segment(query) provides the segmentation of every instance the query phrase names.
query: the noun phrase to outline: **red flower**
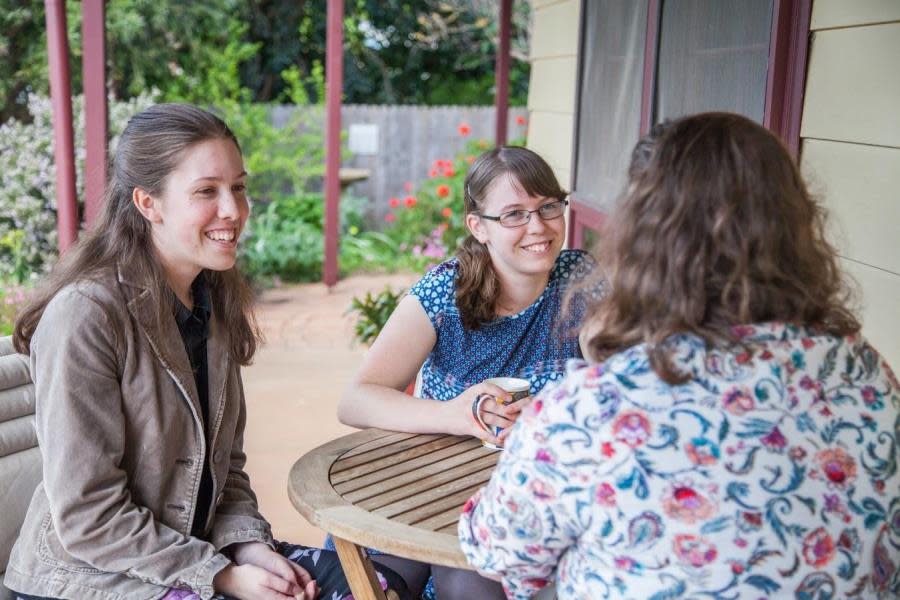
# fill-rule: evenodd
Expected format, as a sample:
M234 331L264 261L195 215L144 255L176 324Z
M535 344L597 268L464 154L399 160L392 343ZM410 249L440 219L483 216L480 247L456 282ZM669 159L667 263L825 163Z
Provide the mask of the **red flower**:
M668 516L676 520L690 524L707 519L716 513L716 508L713 502L693 488L685 486L676 486L667 491L662 500L663 509Z
M458 127L458 131L460 135L464 137L467 136L471 133L471 129L469 125L465 123L461 123Z
M616 505L615 490L609 483L604 482L598 486L595 492L595 498L597 503L603 506L609 507L613 507Z
M687 534L680 534L675 536L673 544L674 555L683 563L691 566L697 568L703 567L713 562L717 556L717 551L714 545L705 538Z
M609 458L615 455L615 450L611 442L604 442L601 447L601 452L605 457Z
M435 168L434 168L429 171L429 176L430 178L434 178L438 176L438 170Z
M438 196L442 198L447 197L450 193L450 187L444 184L442 184L437 187L436 192ZM447 216L449 215L444 215Z
M413 196L407 196L404 200L406 207L411 208L415 206L417 202L417 199Z
M649 420L643 413L636 411L628 411L620 414L613 423L612 429L616 439L623 442L633 448L641 445L650 437L651 427Z
M444 176L449 177L453 177L456 173L452 166L447 166L444 170L443 172Z
M441 212L442 216L446 218L450 218L452 215L452 210L448 207L444 207ZM439 191L439 196L440 194L440 189Z
M555 463L555 458L548 450L541 448L536 451L535 460L539 462Z
M411 192L413 189L413 183L408 181L403 184L403 187L404 191Z
M731 569L734 574L739 575L743 573L744 569L744 568L740 563L736 562L732 562L731 565Z
M733 415L740 416L752 410L755 404L752 393L749 389L742 387L735 387L727 390L722 399L725 410Z
M396 220L396 216L392 213L387 213L384 218L384 220L388 223L392 223Z
M525 117L520 115L521 116L517 116L515 120L516 124L521 126L526 124L528 122L527 121Z
M808 338L801 338L801 343L804 349L810 349L815 346L815 342L812 339Z
M832 449L826 449L817 453L815 459L823 473L831 483L840 488L844 488L855 481L857 473L857 467L852 457L845 451L841 448L836 448Z
M389 200L389 204L392 208L396 208L400 205L400 201L399 199L395 197L391 197Z
M777 452L783 451L787 444L787 440L781 432L779 428L776 426L765 436L759 441L770 450Z
M815 568L819 568L825 565L834 557L836 549L833 540L824 527L820 527L807 535L803 543L803 556L807 563Z

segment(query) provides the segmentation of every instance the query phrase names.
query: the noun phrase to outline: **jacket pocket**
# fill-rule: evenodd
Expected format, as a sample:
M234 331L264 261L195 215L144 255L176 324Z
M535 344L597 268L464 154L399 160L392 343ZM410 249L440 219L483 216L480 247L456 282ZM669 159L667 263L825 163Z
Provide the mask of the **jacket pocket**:
M39 533L38 552L41 561L51 566L75 573L94 574L99 574L103 572L70 556L63 547L55 530L49 510L44 516Z

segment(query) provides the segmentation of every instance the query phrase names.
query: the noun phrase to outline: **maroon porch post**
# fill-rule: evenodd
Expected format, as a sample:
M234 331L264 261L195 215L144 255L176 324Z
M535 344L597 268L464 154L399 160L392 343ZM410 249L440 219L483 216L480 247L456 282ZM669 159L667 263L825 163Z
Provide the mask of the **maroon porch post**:
M54 147L57 193L57 223L60 253L64 252L76 241L78 222L76 193L70 76L69 71L65 0L45 0L50 85L54 132Z
M647 18L647 24L645 36L640 120L638 133L642 136L648 134L653 125L653 108L652 104L654 96L655 80L661 7L660 0L649 0Z
M799 154L800 129L804 94L812 0L775 0L773 11L763 125L781 137L795 159Z
M82 58L85 117L85 143L86 149L84 181L85 195L85 203L84 214L86 226L90 226L98 215L101 207L106 177L107 145L107 97L105 83L105 0L82 0L82 14L83 60Z
M505 145L507 141L510 54L511 20L512 0L501 0L499 18L499 35L495 68L495 113L496 117L495 132L495 142L497 146Z
M323 281L329 287L335 286L338 279L338 248L340 183L339 179L340 157L340 149L342 77L342 54L343 0L328 0L327 9L326 64L326 98L327 112L326 127L325 220Z

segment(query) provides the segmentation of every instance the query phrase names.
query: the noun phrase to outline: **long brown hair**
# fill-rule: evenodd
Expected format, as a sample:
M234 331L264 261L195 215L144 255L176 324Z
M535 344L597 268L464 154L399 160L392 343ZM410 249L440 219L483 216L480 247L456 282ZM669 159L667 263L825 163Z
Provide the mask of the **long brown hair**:
M565 199L568 193L561 188L551 168L539 155L524 147L504 146L485 152L475 160L465 179L464 186L465 214L480 213L487 194L493 183L501 176L513 176L516 182L529 196ZM464 328L474 330L495 318L497 300L500 294L500 282L493 268L488 248L469 233L456 252L459 268L456 283L456 302Z
M29 354L31 339L48 303L62 288L77 281L94 280L119 267L135 280L146 283L157 308L156 320L159 325L173 314L176 302L151 239L150 223L138 212L132 201L133 190L138 187L153 195L163 192L169 175L178 165L186 150L196 144L213 139L229 139L240 149L237 139L224 122L213 114L194 106L179 104L161 104L146 109L132 118L120 138L112 161L101 213L97 222L61 259L29 305L24 309L16 321L13 341L18 352ZM226 271L205 271L209 287L213 311L219 321L228 325L220 329L225 332L232 358L242 365L249 364L261 338L253 315L251 290L235 267Z
M606 225L598 247L599 271L609 280L608 293L589 312L585 340L591 358L598 360L634 344L647 343L652 368L668 383L683 382L686 378L671 365L664 341L680 332L696 334L710 346L731 346L739 341L732 328L736 325L780 321L814 328L825 333L844 335L858 331L860 324L847 307L849 295L843 282L835 251L824 238L824 211L810 196L795 163L779 140L765 128L742 116L725 113L708 113L683 118L667 125L644 156L646 167L634 169L634 179Z

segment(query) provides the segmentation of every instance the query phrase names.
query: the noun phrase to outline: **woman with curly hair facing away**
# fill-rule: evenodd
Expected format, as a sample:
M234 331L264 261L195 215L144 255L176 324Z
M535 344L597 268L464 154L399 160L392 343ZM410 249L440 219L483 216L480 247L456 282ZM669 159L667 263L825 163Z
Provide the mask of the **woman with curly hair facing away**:
M559 599L681 597L897 598L900 593L900 473L897 468L900 425L900 390L891 369L859 333L860 324L849 309L835 250L825 241L823 211L811 198L792 159L774 134L738 114L709 113L684 118L667 125L612 215L599 248L599 269L608 279L608 294L591 308L582 337L589 363L572 367L560 383L544 390L518 419L490 483L470 500L458 527L462 547L472 565L487 575L501 576L510 598L525 599L554 578Z

